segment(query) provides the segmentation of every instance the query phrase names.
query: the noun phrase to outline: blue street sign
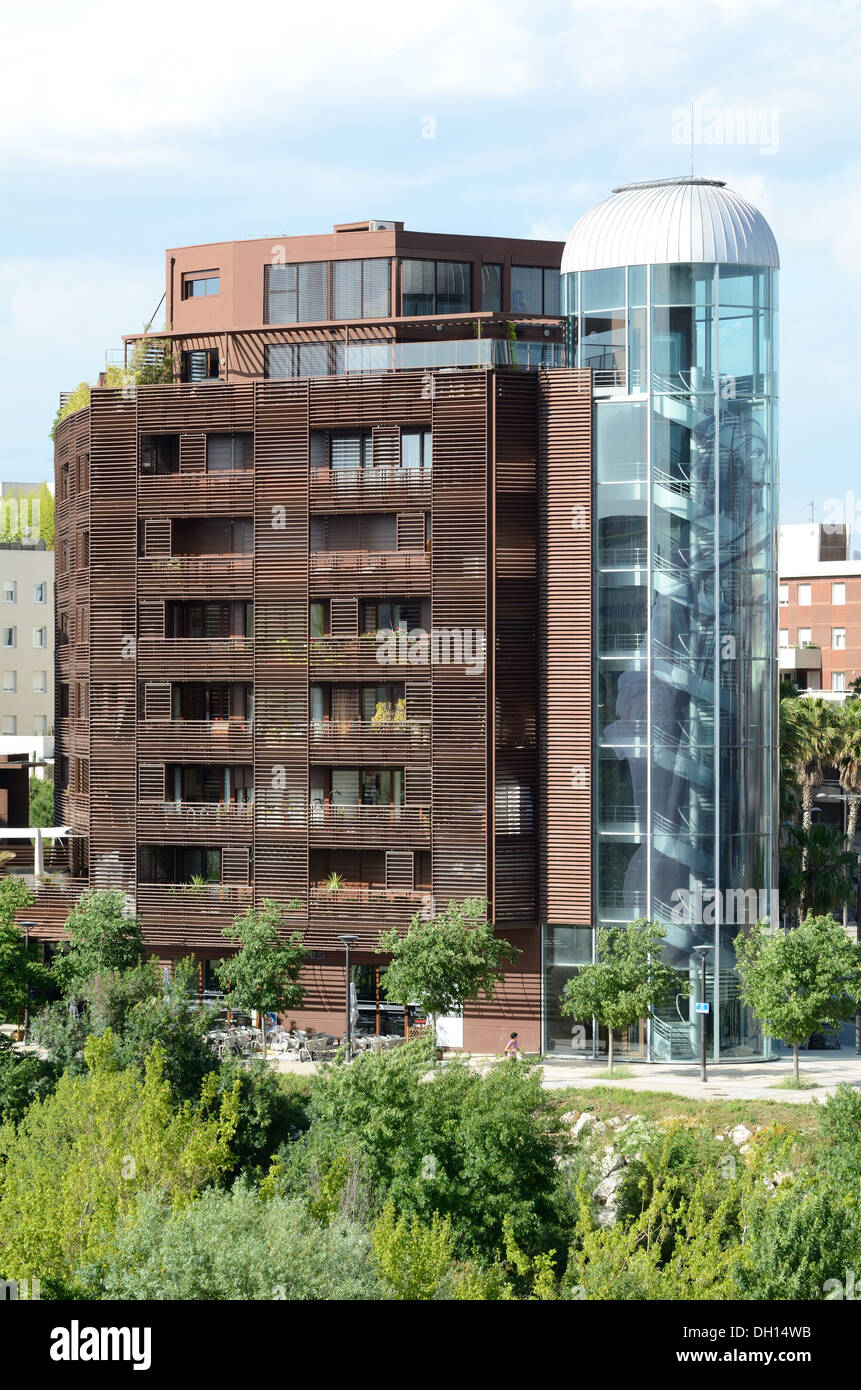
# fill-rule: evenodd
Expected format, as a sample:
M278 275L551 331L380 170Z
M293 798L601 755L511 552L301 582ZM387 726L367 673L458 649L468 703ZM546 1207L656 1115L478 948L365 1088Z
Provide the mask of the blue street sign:
M697 1002L695 1005L695 1011L699 1014L708 1014L710 1011L710 1006L709 1002Z

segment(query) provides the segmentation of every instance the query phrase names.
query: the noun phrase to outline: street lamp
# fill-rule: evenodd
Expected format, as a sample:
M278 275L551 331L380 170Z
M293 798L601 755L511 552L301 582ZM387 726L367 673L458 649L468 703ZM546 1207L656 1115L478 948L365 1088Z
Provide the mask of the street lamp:
M707 944L698 944L692 949L701 955L701 1002L696 1006L701 1018L701 1079L703 1083L707 1082L707 1050L706 1021L710 1007L706 997L707 988L706 983L706 955L714 949L713 945Z
M25 940L25 952L28 968L26 998L24 1014L24 1036L23 1040L26 1044L29 1036L30 1014L29 1006L30 996L29 963L30 928L37 925L35 921L29 920L18 923L24 932Z
M351 984L350 949L358 940L358 935L350 933L341 934L338 938L345 946L346 993L346 1020L345 1039L346 1061L351 1061L352 1029L351 1015L352 1011Z

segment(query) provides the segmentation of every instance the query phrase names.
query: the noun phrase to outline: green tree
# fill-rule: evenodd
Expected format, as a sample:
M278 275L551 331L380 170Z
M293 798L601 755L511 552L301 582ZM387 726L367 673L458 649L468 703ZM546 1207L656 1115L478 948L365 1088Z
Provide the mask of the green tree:
M169 384L173 382L176 370L173 346L169 339L161 339L156 336L136 340L130 359L126 366L109 366L105 374L105 385L110 388L127 391L140 385ZM70 394L65 404L59 407L49 436L54 439L57 426L61 420L89 404L92 387L84 380ZM146 325L145 332L149 331L150 325Z
M462 1012L464 1005L483 994L489 1000L493 998L495 987L504 977L503 963L515 960L521 951L509 942L496 936L486 916L487 904L484 899L475 898L448 904L442 912L427 921L416 913L406 934L402 935L395 929L378 937L378 950L392 957L381 983L387 998L405 1007L410 1003L420 1003L434 1024L439 1016Z
M835 712L823 699L800 698L781 701L781 756L792 771L801 789L802 823L806 830L811 829L814 791L822 782L824 766L834 759L837 741Z
M0 1125L7 1123L17 1124L37 1097L43 1098L53 1090L60 1074L59 1069L53 1061L44 1059L32 1052L21 1052L14 1050L11 1044L4 1036L0 1035Z
M452 1273L453 1239L450 1218L433 1213L429 1224L423 1224L414 1213L411 1218L399 1217L392 1203L387 1203L373 1228L372 1236L374 1257L381 1273L394 1291L395 1298L410 1301L426 1301L439 1297Z
M818 824L806 829L802 826L793 826L788 829L780 854L781 897L786 906L797 910L799 921L807 915L827 914L855 900L856 856L847 850L842 832L837 826Z
M128 970L142 963L144 956L144 939L140 918L128 912L127 898L118 890L88 890L77 901L67 919L64 940L68 949L56 959L54 970L55 978L66 995L80 990L84 983L100 972Z
M301 934L297 932L285 940L286 922L284 910L272 899L264 899L261 908L249 908L244 915L235 918L233 924L223 930L222 935L241 943L241 948L234 956L217 964L216 972L224 990L227 1007L249 1011L259 1010L261 1014L264 1057L266 1053L265 1013L298 1008L305 994L299 979L306 956Z
M236 1125L236 1097L224 1097L216 1115L207 1116L216 1090L215 1077L208 1080L198 1109L189 1103L177 1108L164 1075L164 1053L157 1044L148 1058L143 1078L137 1069L117 1069L113 1038L109 1030L101 1039L89 1038L85 1049L87 1076L63 1075L53 1094L32 1104L16 1128L6 1124L0 1131L0 1248L3 1252L5 1278L37 1277L66 1287L77 1264L102 1261L113 1248L116 1219L132 1208L138 1192L158 1188L174 1206L179 1206L230 1168L230 1141Z
M107 1299L177 1301L201 1300L380 1301L392 1296L374 1268L370 1234L358 1224L339 1217L325 1227L314 1221L301 1199L274 1195L267 1200L241 1180L228 1192L213 1187L203 1192L198 1199L176 1210L155 1191L141 1196L116 1233L115 1245L100 1271L81 1270L81 1283L98 1282L99 1296Z
M29 1001L34 1001L42 997L50 982L50 974L38 960L38 945L33 941L28 946L24 932L16 922L16 914L32 905L36 899L22 880L8 875L0 880L0 1014L5 1020L20 1021Z
M54 823L54 783L50 779L31 776L29 780L29 825L35 827L52 827Z
M799 1045L814 1032L826 1026L836 1027L854 1015L857 1001L861 996L861 945L853 942L831 916L809 916L797 927L785 933L758 922L748 934L740 933L735 940L736 963L741 979L741 997L761 1021L764 1029L770 1036L785 1040L793 1045L795 1084L799 1083Z
M626 927L600 928L598 932L598 961L584 966L563 986L561 1012L586 1024L594 1018L608 1030L608 1070L613 1071L613 1033L646 1017L650 1009L672 1001L676 995L690 993L690 982L661 960L665 948L664 929L659 923L638 919Z
M861 700L856 696L847 699L842 707L838 708L836 719L836 744L834 756L841 788L848 798L847 811L846 850L851 851L853 847L857 828L859 805L861 798Z

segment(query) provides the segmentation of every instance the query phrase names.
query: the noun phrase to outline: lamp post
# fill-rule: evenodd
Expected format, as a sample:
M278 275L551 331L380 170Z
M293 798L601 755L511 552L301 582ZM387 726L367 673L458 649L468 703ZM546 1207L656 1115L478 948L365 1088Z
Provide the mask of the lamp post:
M692 949L701 955L701 1004L697 1009L701 1017L701 1079L703 1083L707 1082L707 1051L706 1022L709 1011L709 1006L706 996L706 955L714 949L713 945L705 944L698 944Z
M345 945L346 996L346 1016L345 1043L346 1059L348 1063L351 1059L352 1031L351 1011L351 978L350 951L351 947L358 939L357 935L350 933L340 934L338 939Z
M24 1036L23 1040L26 1044L29 1036L30 1016L29 1004L30 998L29 964L30 928L36 925L35 921L29 920L19 922L20 927L24 930L25 944L25 952L28 971L26 997L24 1016Z

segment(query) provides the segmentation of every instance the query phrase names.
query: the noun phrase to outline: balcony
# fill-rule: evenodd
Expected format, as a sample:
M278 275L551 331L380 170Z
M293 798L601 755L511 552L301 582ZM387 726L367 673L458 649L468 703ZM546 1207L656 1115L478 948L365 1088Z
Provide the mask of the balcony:
M406 931L416 913L430 905L430 893L416 892L375 891L364 888L345 887L334 893L325 888L312 888L310 898L309 929L322 928L334 932L348 928L363 933L371 931L375 939L378 932L397 928Z
M430 722L407 721L375 722L327 720L311 722L309 726L309 749L312 762L355 765L357 759L371 759L377 765L403 765L405 760L412 761L418 754L427 762L430 742Z
M213 555L138 556L138 597L162 597L169 594L172 599L206 596L219 590L233 598L251 597L253 582L253 556L250 552Z
M383 670L397 664L412 675L418 673L416 667L410 668L407 661L396 663L387 660L384 664L378 661L377 656L383 649L382 643L373 635L351 638L320 637L312 639L310 645L310 662L313 679L328 678L346 681L365 677L379 682Z
M806 644L802 646L779 647L779 670L783 672L804 671L821 671L822 667L821 648L817 645Z
M142 679L164 678L201 679L208 677L226 680L251 679L253 675L253 639L242 637L203 639L192 638L186 639L140 638L137 645L138 676Z
M234 761L252 762L253 753L252 722L244 719L225 720L141 720L138 724L138 755L142 760L175 758L183 761L198 758L205 762Z
M197 516L209 514L228 515L247 515L253 512L254 476L252 470L238 470L234 472L195 473L177 473L154 476L140 476L138 482L138 510L141 515L178 516Z
M207 884L200 887L188 884L137 884L136 904L148 938L152 935L152 928L166 927L181 931L188 945L199 939L200 944L211 945L214 937L219 942L221 930L253 904L253 885Z
M428 508L431 501L431 468L377 467L353 469L312 468L310 472L310 497L312 510L353 512L363 507L390 508Z
M424 847L430 844L430 808L426 806L402 805L343 805L311 803L309 815L309 841L314 846L401 848Z
M338 593L345 590L352 595L366 590L382 597L391 594L426 594L430 581L430 553L425 551L321 551L310 553L310 574L312 583L321 591ZM361 584L366 579L370 584Z
M253 803L166 801L140 801L137 806L137 835L141 842L216 845L251 843L253 836Z

